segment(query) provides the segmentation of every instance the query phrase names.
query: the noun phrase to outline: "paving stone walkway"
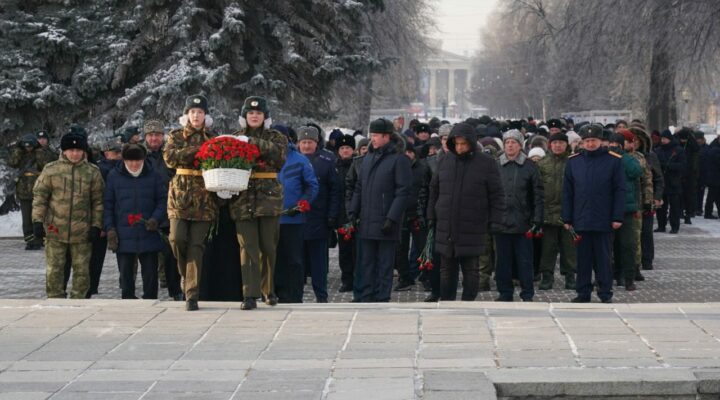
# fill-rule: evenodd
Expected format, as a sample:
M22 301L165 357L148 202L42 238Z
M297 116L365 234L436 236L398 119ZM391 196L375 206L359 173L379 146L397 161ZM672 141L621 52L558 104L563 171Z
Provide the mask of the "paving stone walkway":
M709 220L695 218L692 225L681 225L680 235L655 234L656 250L655 270L643 272L647 281L637 283L638 290L630 293L621 288L616 288L614 300L618 302L638 303L659 302L720 302L720 220ZM0 298L45 298L45 260L43 251L25 251L21 240L0 240ZM116 256L108 251L102 273L98 299L120 299ZM330 266L328 280L329 302L351 302L352 293L338 293L340 278L336 248L330 251ZM562 277L557 273L555 289L547 291L536 291L535 301L548 302L567 302L575 296L575 292L563 289ZM419 283L412 291L393 293L392 302L421 302L427 294ZM493 291L480 293L477 301L492 301L497 295L492 282ZM315 302L309 279L305 289L305 302ZM136 283L138 296L142 293L142 282L138 278ZM160 289L160 298L168 300L167 291Z
M717 304L539 304L460 303L344 304L261 307L254 311L241 311L236 303L200 303L200 312L185 312L178 302L102 300L53 300L0 300L0 399L352 399L448 399L536 398L614 396L691 399L716 398L720 392L720 309Z

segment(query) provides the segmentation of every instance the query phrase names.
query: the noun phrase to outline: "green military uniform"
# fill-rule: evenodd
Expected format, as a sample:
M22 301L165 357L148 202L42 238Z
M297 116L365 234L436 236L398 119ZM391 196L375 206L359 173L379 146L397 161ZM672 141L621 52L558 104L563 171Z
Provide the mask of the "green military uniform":
M91 254L90 231L91 226L101 230L102 224L104 182L99 169L84 159L77 163L72 163L63 155L59 160L47 164L37 179L33 191L32 222L43 222L46 234L45 244L47 264L46 289L48 298L64 298L64 269L67 251L71 253L73 277L71 298L85 298L89 287L89 263Z
M653 206L653 192L652 171L643 154L638 151L627 152L628 155L638 160L643 171L641 178L637 184L637 188L640 194L637 199L638 203L638 210L651 211ZM635 257L635 264L639 272L642 258L641 243L642 221L642 217L638 214L633 222L637 245L637 249Z
M201 171L194 166L195 155L205 141L209 140L211 136L205 128L195 129L189 124L183 128L171 131L164 149L163 157L168 168L175 169L176 173L169 185L167 213L170 221L170 232L169 239L173 253L177 260L178 269L182 279L182 288L187 300L197 301L199 296L199 288L206 237L212 222L218 216L218 205L216 195L206 190Z
M561 218L562 200L564 173L570 153L570 146L562 155L556 155L551 151L544 158L539 161L538 166L545 190L544 195L544 217L542 245L542 256L540 264L540 269L542 280L539 286L540 290L552 289L554 278L554 271L558 252L560 256L560 273L565 276L565 289L575 289L576 257L576 252L570 233L564 229Z
M19 144L23 147L18 147L13 150L8 160L8 166L19 169L19 175L16 184L16 197L21 207L23 235L28 249L39 249L41 244L40 239L33 236L32 215L33 188L37 179L45 165L57 159L56 155L46 150L38 145L32 145L32 150L27 151L24 146L24 140Z
M272 129L251 129L247 128L235 134L248 136L250 143L258 146L263 164L255 168L247 189L231 200L230 213L236 225L237 237L240 248L240 257L243 286L243 297L248 298L257 298L263 295L267 298L274 295L273 273L276 257L276 249L279 236L279 217L282 211L283 201L283 189L276 175L283 167L287 154L287 138L279 131Z

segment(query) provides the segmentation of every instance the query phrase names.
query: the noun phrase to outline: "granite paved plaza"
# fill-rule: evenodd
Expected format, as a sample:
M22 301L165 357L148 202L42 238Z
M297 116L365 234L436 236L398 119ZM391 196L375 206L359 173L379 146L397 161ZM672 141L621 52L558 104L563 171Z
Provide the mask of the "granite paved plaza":
M692 226L682 225L680 235L656 234L656 251L655 270L643 272L647 281L637 283L638 291L628 293L622 288L616 289L614 300L618 302L640 303L645 302L720 302L720 220L707 220L696 217ZM43 251L25 251L21 240L0 240L0 298L45 298L45 260ZM97 299L120 299L116 256L109 251L106 258ZM340 278L336 249L332 249L328 283L331 302L351 302L352 293L338 293ZM556 272L555 290L537 291L535 301L550 302L567 302L575 296L574 291L564 290L562 277ZM392 300L396 302L421 302L427 294L419 283L414 289L408 292L393 293ZM492 301L497 295L493 281L493 291L480 293L477 301ZM315 302L309 280L305 292L305 302ZM167 291L160 289L160 299L168 299ZM137 294L141 295L141 280L137 279Z
M573 399L614 395L629 398L717 399L720 392L720 309L718 304L627 304L459 303L347 304L280 306L273 308L263 305L255 311L241 311L236 303L202 303L200 312L184 312L181 303L156 301L88 300L0 300L0 399L433 399L552 398L563 395Z

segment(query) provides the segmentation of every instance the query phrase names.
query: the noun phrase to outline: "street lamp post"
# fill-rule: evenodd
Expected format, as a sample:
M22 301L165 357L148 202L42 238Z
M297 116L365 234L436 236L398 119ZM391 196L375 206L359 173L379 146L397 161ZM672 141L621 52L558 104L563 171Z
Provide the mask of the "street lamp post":
M684 88L681 92L681 96L684 103L683 118L683 122L682 126L684 126L688 125L689 121L689 102L691 93L690 92L687 88Z

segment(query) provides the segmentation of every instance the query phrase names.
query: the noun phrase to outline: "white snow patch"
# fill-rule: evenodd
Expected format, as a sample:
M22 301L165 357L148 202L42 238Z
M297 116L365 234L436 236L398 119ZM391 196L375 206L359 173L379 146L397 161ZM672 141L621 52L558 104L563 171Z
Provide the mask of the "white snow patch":
M23 237L22 228L22 221L21 212L18 210L9 213L5 215L0 215L0 237Z

